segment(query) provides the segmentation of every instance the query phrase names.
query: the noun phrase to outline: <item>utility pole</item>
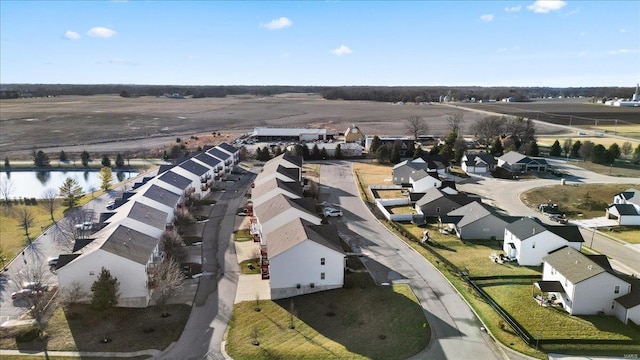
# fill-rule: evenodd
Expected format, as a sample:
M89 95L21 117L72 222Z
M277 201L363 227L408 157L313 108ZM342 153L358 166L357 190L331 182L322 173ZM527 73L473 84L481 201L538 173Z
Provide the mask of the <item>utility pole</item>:
M596 229L596 227L594 226L591 240L589 248L592 250L592 245L594 240Z

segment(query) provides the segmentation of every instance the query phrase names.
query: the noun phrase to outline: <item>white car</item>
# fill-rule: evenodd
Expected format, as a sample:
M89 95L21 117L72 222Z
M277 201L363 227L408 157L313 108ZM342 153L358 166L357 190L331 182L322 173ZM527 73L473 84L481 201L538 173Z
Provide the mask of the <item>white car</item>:
M77 224L75 225L75 229L81 231L85 231L94 229L93 228L93 222L83 222L85 223Z
M327 217L339 217L343 216L343 214L342 210L337 209L333 208L325 208L324 211L324 215Z
M52 258L48 258L47 262L49 267L53 267L57 266L58 261L58 257L50 257Z

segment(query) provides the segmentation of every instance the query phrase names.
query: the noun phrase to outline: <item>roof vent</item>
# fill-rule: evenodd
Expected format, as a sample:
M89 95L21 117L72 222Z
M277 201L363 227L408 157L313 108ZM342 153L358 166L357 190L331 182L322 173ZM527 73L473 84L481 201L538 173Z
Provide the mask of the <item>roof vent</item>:
M592 265L588 265L587 268L588 270L592 270Z

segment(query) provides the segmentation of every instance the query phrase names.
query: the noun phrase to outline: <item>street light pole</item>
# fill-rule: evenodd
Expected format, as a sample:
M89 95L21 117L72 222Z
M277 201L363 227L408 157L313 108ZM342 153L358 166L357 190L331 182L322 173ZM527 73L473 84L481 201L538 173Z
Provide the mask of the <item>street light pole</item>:
M592 245L594 240L595 235L596 227L594 226L591 240L589 248L592 249Z

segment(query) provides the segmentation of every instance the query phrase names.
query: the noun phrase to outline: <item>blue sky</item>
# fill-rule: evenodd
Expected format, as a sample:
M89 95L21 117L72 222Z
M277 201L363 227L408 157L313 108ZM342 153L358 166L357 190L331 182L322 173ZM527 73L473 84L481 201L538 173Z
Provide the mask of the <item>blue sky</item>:
M403 2L381 1L248 2L214 1L76 1L66 2L1 0L0 5L0 79L1 83L146 84L208 85L268 85L497 86L542 86L565 87L596 86L633 86L640 81L640 1L411 1Z

